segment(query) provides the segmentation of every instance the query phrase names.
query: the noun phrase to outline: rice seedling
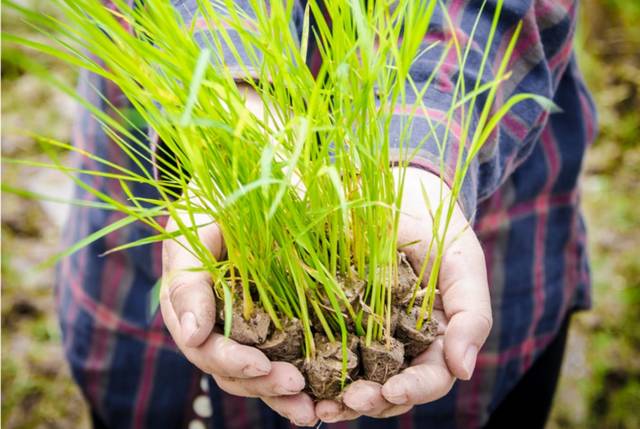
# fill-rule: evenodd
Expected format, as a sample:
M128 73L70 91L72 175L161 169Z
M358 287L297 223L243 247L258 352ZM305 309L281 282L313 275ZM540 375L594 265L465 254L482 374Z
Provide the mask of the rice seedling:
M112 116L79 99L99 120L117 147L140 168L133 171L64 143L44 140L45 145L80 152L101 164L105 170L77 171L55 162L51 165L68 173L106 208L127 216L67 250L64 255L136 220L154 228L156 234L111 250L116 251L166 240L176 240L195 256L212 279L226 336L261 349L272 359L293 362L304 372L315 398L335 398L347 382L358 375L381 383L400 370L405 361L425 350L436 336L437 324L431 316L436 296L438 275L449 234L448 227L470 166L502 117L514 104L530 97L551 108L550 102L531 95L517 95L492 112L497 90L508 77L508 64L521 27L517 27L501 62L488 80L484 77L494 33L489 35L477 79L469 85L463 72L473 40L459 41L453 29L444 41L426 42L424 38L436 12L453 28L444 7L437 0L361 1L308 1L298 31L291 26L294 3L251 1L251 13L228 0L202 0L191 24L185 23L169 1L113 1L115 9L104 8L100 0L53 0L66 17L60 21L6 0L4 5L19 10L26 21L45 34L57 33L48 45L6 34L5 39L51 55L116 83L135 108ZM429 146L440 163L440 199L433 204L422 190L426 210L433 222L433 234L424 263L416 273L398 250L398 233L407 168ZM412 136L413 121L429 108L423 96L434 83L445 61L453 57L458 70L445 119L428 119L430 130L417 143ZM225 239L226 256L218 259L198 236L198 228L216 222ZM102 176L118 182L128 199L122 202L92 187L75 174ZM435 60L431 75L416 81L411 73L413 63L426 54ZM316 45L323 61L315 74L306 63L310 42ZM131 190L134 183L156 188L158 198L141 198ZM458 155L453 175L445 177L444 158L453 148ZM158 138L155 146L140 137L140 124L147 124ZM390 138L397 110L405 112L398 137ZM74 93L33 63L30 67L69 93ZM163 219L170 215L178 230L167 231ZM502 2L498 1L492 26L497 26ZM461 128L455 139L451 131L454 120ZM257 110L247 99L260 100Z

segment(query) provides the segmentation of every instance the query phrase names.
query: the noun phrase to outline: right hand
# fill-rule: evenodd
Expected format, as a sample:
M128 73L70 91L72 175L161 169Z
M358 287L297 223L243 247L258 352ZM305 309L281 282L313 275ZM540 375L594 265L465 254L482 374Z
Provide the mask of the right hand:
M317 421L312 399L302 391L306 380L294 365L284 362L272 362L257 348L246 346L225 337L215 328L215 301L210 277L206 272L189 270L202 265L189 251L174 240L168 240L163 243L163 273L160 297L160 305L163 319L175 342L187 359L205 373L210 374L221 389L233 395L247 397L259 397L270 407L299 426L313 426ZM224 254L224 241L218 225L210 224L199 229L200 240L217 259ZM176 231L177 225L171 218L166 225L167 231ZM183 222L190 222L186 216Z

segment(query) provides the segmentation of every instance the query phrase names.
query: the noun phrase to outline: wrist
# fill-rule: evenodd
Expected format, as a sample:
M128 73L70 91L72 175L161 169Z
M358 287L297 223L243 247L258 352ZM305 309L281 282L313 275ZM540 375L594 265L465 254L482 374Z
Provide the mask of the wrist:
M403 188L403 206L415 207L419 207L423 213L428 205L435 210L439 203L448 201L451 194L450 188L444 179L434 172L418 167L409 166L405 168L399 167L393 167L392 170L397 188L402 184ZM428 202L424 200L428 197Z
M439 228L443 234L445 230L445 224L450 223L449 232L456 231L466 227L468 223L458 201L454 201L453 215L447 223L447 213L452 202L453 195L445 180L433 172L421 168L410 167L406 168L393 168L397 189L401 184L399 180L403 180L403 186L401 206L401 223L404 224L402 230L413 231L432 231L439 207L442 214L439 223ZM404 237L408 243L412 237Z

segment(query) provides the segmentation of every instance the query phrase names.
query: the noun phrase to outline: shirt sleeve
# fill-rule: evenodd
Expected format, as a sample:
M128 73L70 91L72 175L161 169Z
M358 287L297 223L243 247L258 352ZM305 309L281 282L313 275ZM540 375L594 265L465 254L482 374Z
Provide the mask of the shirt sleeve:
M258 79L257 67L262 62L262 53L246 46L231 25L227 25L227 18L234 16L246 20L246 28L251 29L253 21L256 17L256 12L251 4L251 0L232 0L233 11L224 4L224 2L211 1L211 5L226 33L229 39L219 38L222 48L214 50L214 61L216 65L223 67L231 73L235 80ZM187 27L193 27L196 31L195 35L196 41L201 47L206 46L212 39L210 23L200 14L199 0L171 0L173 5L180 14ZM291 4L292 8L290 26L291 32L301 38L303 10L299 0L290 0L286 3ZM256 2L260 7L264 7L268 10L272 1Z
M256 12L251 5L250 0L234 0L229 4L233 7L233 11L220 1L211 1L212 10L216 13L228 39L221 37L215 38L221 42L220 49L213 49L215 66L224 67L238 83L251 79L258 79L259 75L257 71L262 60L262 53L244 45L238 34L231 25L226 25L227 20L224 18L234 15L246 19L248 29L252 26L252 22L256 17ZM172 6L176 9L187 28L193 28L195 32L194 37L199 46L203 48L211 45L212 39L211 31L216 31L201 13L201 8L198 0L171 0ZM162 179L162 172L157 166L161 163L177 163L178 161L165 144L154 129L149 129L148 137L152 148L152 159L154 174L156 178ZM292 32L300 38L302 32L303 10L299 0L290 0L292 7L290 26ZM266 8L270 7L270 0L259 3Z
M415 149L417 153L410 164L441 175L447 183L452 184L459 150L466 156L485 99L482 95L471 112L470 130L465 141L460 141L462 137L463 115L457 110L448 120L448 113L453 101L454 88L460 77L468 90L473 89L481 70L480 66L489 37L495 10L496 1L487 1L483 10L481 1L465 2L450 0L445 4L451 20L446 20L442 9L436 9L430 28L424 38L422 49L438 41L437 47L418 57L410 69L410 74L418 90L427 82L432 82L420 100L413 89L407 88L406 103L395 105L390 130L390 146L397 149L400 145L400 136L405 134L404 146ZM562 1L548 0L537 1L505 0L497 22L497 30L490 46L487 64L480 78L483 84L492 81L517 26L522 20L522 29L507 69L512 73L510 79L503 83L493 102L492 113L498 111L510 97L520 94L532 93L552 100L561 79L571 59L576 7L575 0ZM462 186L459 201L468 219L473 219L478 202L489 197L526 158L538 140L547 122L549 113L538 103L529 99L515 105L497 127L471 164ZM469 54L462 71L455 55L442 52L454 34L461 43L471 43ZM409 122L409 116L413 110L417 112ZM419 109L411 109L420 101Z

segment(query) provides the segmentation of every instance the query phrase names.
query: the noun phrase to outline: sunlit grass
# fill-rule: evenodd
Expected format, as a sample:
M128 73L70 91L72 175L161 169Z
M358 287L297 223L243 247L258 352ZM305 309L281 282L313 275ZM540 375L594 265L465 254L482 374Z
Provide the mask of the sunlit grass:
M439 201L429 204L424 188L425 214L432 217L434 235L428 246L433 265L423 264L413 295L426 283L427 293L421 304L417 328L431 316L450 221L469 168L496 126L514 104L531 98L551 110L552 103L535 95L519 94L491 111L499 86L509 78L508 64L521 27L517 27L490 82L482 81L501 12L502 1L498 1L477 80L471 89L466 87L463 73L476 29L464 45L452 30L450 40L427 45L423 40L438 2L401 0L392 9L385 2L324 1L325 12L312 0L306 8L302 33L316 40L323 62L316 76L305 64L309 44L299 41L290 28L291 8L274 1L268 13L260 1L253 2L255 18L236 8L231 1L201 1L199 15L209 31L203 46L197 43L196 34L203 29L185 25L168 2L145 2L145 7L129 8L124 1L115 1L119 12L104 8L98 0L55 0L65 19L59 19L6 2L53 42L49 44L7 33L4 40L36 50L104 77L119 86L135 108L136 115L108 115L85 101L79 100L101 123L115 144L139 169L133 171L63 143L42 139L55 162L55 147L78 152L103 165L104 170L80 172L117 180L128 200L122 202L78 179L78 172L56 162L52 165L70 175L76 184L125 217L86 238L59 256L64 256L134 221L146 223L156 234L111 250L116 251L182 236L192 252L211 275L218 296L223 297L226 315L239 300L244 318L251 319L257 305L264 309L279 330L285 318L298 318L303 324L306 358L314 357L313 318L329 341L341 340L346 360L347 318L355 322L355 332L367 343L386 340L390 335L392 288L397 278L397 239L406 168L428 140L435 140L443 173L447 145L459 145L449 197L445 197L443 175ZM417 144L408 142L413 118L428 107L421 97L431 86L445 57L454 54L459 72L443 124L430 121L432 131ZM218 261L198 238L196 217L204 216L221 226L228 256ZM415 82L409 73L416 58L438 45L442 52L440 62L425 82ZM224 66L219 55L223 45L231 46L231 30L238 35L249 63L242 59L236 47L231 49L246 79L238 86L237 71ZM401 133L399 146L391 147L389 129L395 105L411 111ZM136 137L140 122L150 125L163 143L155 154L146 142ZM366 281L362 307L353 308L344 291L357 279ZM52 76L40 64L23 59L33 72L69 94L75 91ZM251 112L245 103L246 87L257 94L265 107L261 117ZM141 199L131 191L132 184L146 184L158 190L157 199ZM160 220L169 215L179 227L177 233L168 233ZM456 118L461 118L459 142L449 132ZM399 164L399 181L395 181L390 165ZM160 172L160 179L150 174L149 164ZM229 335L231 318L225 317L225 333ZM439 138L435 128L444 127L444 136ZM222 7L229 11L225 17L216 10ZM410 106L410 95L419 100ZM317 26L308 26L312 16Z

